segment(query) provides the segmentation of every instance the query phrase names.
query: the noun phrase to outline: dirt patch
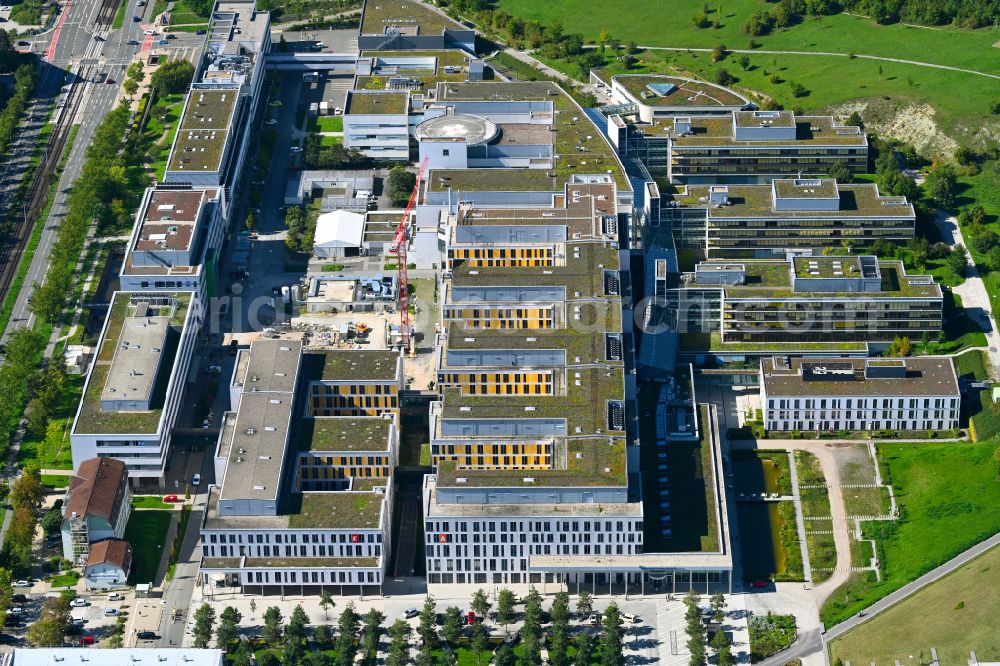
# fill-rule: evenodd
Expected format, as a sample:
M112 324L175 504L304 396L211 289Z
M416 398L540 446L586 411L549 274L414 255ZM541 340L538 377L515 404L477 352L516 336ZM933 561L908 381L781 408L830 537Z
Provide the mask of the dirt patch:
M831 112L840 117L845 117L856 111L862 116L867 130L882 137L896 139L913 145L921 154L933 156L951 156L959 144L940 130L935 121L935 110L930 104L912 104L900 105L891 101L878 99L863 99L849 101L831 108Z

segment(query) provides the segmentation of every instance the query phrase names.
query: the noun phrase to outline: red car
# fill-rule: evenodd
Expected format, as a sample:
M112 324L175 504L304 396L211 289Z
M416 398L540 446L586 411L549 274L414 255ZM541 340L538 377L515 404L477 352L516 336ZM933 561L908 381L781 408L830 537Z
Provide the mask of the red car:
M765 588L770 587L771 581L763 579L754 580L751 584L751 587L756 588Z
M180 500L177 495L167 495L162 498L163 503L176 503Z
M79 644L82 646L86 646L93 645L96 641L92 635L87 635L80 638Z

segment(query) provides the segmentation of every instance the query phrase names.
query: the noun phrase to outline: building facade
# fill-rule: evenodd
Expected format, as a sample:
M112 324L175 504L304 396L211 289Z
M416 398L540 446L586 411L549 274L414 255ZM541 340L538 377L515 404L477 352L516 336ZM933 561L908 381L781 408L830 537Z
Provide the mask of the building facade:
M947 357L843 359L811 359L780 357L768 357L761 360L760 394L765 430L782 431L940 431L957 429L959 425L961 396L953 361Z
M61 530L63 557L75 563L86 562L93 543L109 539L122 539L131 511L131 495L125 463L115 458L90 458L82 462L70 482L63 509L64 520Z

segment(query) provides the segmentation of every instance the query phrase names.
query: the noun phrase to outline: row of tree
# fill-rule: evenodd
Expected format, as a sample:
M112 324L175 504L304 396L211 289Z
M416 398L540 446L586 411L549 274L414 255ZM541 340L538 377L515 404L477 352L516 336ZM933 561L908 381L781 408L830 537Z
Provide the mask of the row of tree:
M18 328L9 336L4 354L4 359L0 369L0 456L5 454L19 426L25 407L30 395L29 378L33 376L46 342L43 336L27 328Z
M478 619L466 628L462 611L456 606L447 607L440 616L434 598L427 596L420 613L416 631L421 646L415 655L411 654L411 626L404 620L398 620L386 629L384 615L374 608L361 617L348 602L337 621L335 636L329 624L319 624L310 632L308 618L301 606L296 606L286 622L278 606L264 610L260 641L270 649L255 656L258 666L329 666L354 666L360 654L361 666L374 666L377 662L381 638L387 635L389 640L386 666L404 666L412 662L419 666L430 666L435 662L449 666L456 666L459 649L471 652L479 664L493 663L499 666L513 666L518 663L541 666L543 642L547 644L549 665L558 666L590 666L595 658L604 666L624 665L623 646L624 629L618 606L610 604L601 617L599 638L588 631L581 631L573 638L570 628L570 600L567 592L556 594L548 618L544 616L541 594L532 589L524 600L521 654L516 658L511 643L506 641L490 656L490 638L484 621L490 616L505 627L519 619L515 610L518 600L510 589L499 590L496 601L496 612L491 616L493 605L481 588L474 595L470 605ZM249 666L254 660L252 642L240 634L241 613L232 607L225 608L217 619L212 606L204 604L195 611L192 633L196 647L209 647L214 634L216 647L226 650L233 666ZM581 618L588 618L593 611L590 593L582 592L575 608ZM329 621L329 609L335 605L330 593L323 592L319 603ZM336 655L332 661L323 651L331 647ZM552 624L543 636L542 624L550 619ZM256 613L256 602L251 600L251 613Z
M0 114L0 154L5 154L11 142L23 116L24 112L31 100L36 83L36 69L34 65L26 63L17 68L14 77L14 90Z
M690 666L707 666L708 628L705 623L705 615L700 606L700 596L692 588L684 598L686 629L688 636L687 646L690 651ZM724 595L720 593L711 596L709 604L710 618L716 625L711 642L716 658L715 663L719 666L732 666L735 662L731 650L731 640L721 624L724 619L726 603Z

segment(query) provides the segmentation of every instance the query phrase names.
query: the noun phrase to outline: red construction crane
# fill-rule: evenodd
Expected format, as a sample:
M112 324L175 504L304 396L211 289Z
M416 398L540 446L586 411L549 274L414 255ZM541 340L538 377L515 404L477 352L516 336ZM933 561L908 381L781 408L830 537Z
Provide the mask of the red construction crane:
M403 348L408 350L410 338L409 303L409 298L407 246L410 216L416 204L421 182L430 158L425 157L419 169L414 187L405 210L396 231L389 252L397 256L398 288L398 305L400 313L400 328L401 340Z

